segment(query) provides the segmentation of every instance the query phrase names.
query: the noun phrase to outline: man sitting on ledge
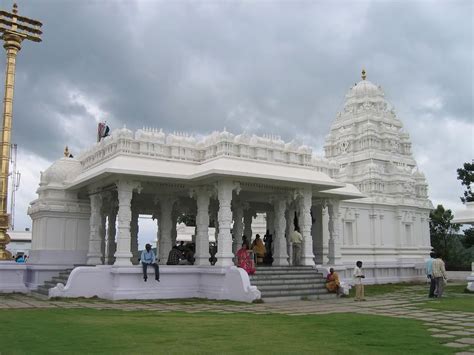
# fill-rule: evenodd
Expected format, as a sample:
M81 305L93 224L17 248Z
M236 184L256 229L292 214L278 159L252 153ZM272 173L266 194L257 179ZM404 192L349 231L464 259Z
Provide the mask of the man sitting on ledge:
M182 253L179 249L178 246L174 245L170 251L168 256L167 265L179 265L183 258L184 258Z
M157 263L156 262L156 258L155 254L151 248L151 244L146 244L145 248L146 249L142 251L141 257L141 261L143 269L143 276L145 283L147 280L147 268L149 265L154 267L155 271L155 280L159 282L160 281L159 276L159 268Z

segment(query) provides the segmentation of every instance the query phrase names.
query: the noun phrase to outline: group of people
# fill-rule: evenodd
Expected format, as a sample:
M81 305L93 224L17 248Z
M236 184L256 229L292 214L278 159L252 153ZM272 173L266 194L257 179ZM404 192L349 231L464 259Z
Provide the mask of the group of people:
M188 244L184 246L184 242L181 242L180 245L175 245L171 250L168 256L167 265L193 265L195 260L194 253L195 248L193 243ZM145 249L141 254L140 261L142 265L143 271L143 278L146 283L148 278L147 273L148 266L153 267L155 272L155 279L158 283L160 280L159 265L158 267L157 258L150 244L146 244Z
M272 236L267 229L267 232L263 240L258 233L253 241L249 247L249 242L247 236L244 235L242 238L243 242L241 248L237 251L236 255L237 261L237 266L243 269L250 275L254 274L256 270L255 265L267 264L271 265L273 260L272 255Z
M448 279L445 267L445 264L443 260L432 251L429 258L426 263L426 271L427 277L430 282L429 294L429 298L441 298L443 294L445 285Z
M195 259L194 254L195 256L195 247L193 243L189 243L185 245L182 240L179 245L173 246L168 255L167 265L194 265Z
M355 290L356 292L354 301L365 301L364 289L364 285L361 280L365 278L362 268L362 264L363 265L362 261L357 261L354 270L353 274ZM340 281L339 276L334 270L334 268L330 268L329 272L326 278L326 287L329 292L335 292L338 296L342 295L341 289L341 285Z
M13 257L16 263L26 263L28 259L28 255L22 253L18 253L17 255Z
M428 298L441 298L444 292L444 287L447 283L448 278L447 275L444 261L432 251L429 258L426 262L426 275L430 282ZM364 288L362 281L365 277L362 268L362 262L357 260L353 275L356 293L355 296L355 301L365 301ZM340 295L340 285L339 275L335 272L333 268L330 268L329 272L326 278L326 287L329 292L334 292Z

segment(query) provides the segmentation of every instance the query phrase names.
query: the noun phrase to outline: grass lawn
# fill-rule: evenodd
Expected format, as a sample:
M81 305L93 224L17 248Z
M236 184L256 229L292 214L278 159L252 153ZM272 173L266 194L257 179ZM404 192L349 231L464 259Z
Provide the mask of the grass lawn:
M214 354L229 353L343 354L451 354L454 350L440 346L441 340L432 338L420 321L369 315L347 314L292 316L269 314L258 315L241 313L231 314L208 313L188 314L182 312L164 313L141 311L92 310L88 309L60 309L48 310L35 309L31 310L0 310L0 354L33 353L173 353L210 353Z
M367 297L381 295L391 293L405 289L408 286L423 285L420 283L397 283L395 284L390 284L368 285L364 285L364 290L366 298ZM349 297L355 297L355 287L352 287L350 291Z
M465 293L464 290L467 286L464 284L458 284L456 285L450 285L446 286L444 294L441 299L435 299L437 298L426 300L428 302L418 305L423 308L428 308L440 310L451 311L457 311L470 312L474 313L474 293Z

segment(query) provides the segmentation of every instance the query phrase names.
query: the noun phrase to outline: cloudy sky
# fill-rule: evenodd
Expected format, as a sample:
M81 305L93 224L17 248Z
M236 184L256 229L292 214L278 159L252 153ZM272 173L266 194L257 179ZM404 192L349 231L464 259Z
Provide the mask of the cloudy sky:
M61 156L65 145L75 154L95 142L97 121L106 119L111 128L126 126L133 129L145 126L203 134L226 127L231 132L272 133L281 135L284 140L295 139L313 147L315 152L321 154L324 140L349 88L360 79L361 68L366 68L369 80L381 85L412 139L414 155L427 178L432 202L453 209L462 208L459 198L463 190L456 178L456 169L474 158L473 85L473 1L206 1L18 0L20 14L43 22L43 43L25 43L17 61L13 140L18 146L18 166L23 178L17 197L15 229L22 229L32 224L26 213L28 203L34 199L40 172ZM12 1L0 0L1 9L11 10Z

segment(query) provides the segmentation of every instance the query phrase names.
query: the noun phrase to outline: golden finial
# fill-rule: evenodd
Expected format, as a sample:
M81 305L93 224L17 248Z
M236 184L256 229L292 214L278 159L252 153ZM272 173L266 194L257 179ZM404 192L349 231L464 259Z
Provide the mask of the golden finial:
M17 14L18 12L18 6L15 2L13 5L13 9L12 10L13 14Z
M69 157L70 155L69 151L68 146L65 146L64 153L64 157Z
M362 76L361 74L362 80L366 80L366 73L365 69L362 69L362 74L361 72Z

